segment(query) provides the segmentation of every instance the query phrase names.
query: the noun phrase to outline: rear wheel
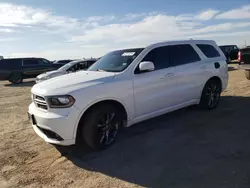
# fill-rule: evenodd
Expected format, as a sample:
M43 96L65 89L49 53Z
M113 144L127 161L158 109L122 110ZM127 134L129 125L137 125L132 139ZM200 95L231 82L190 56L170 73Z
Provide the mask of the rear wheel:
M85 142L87 145L93 149L104 149L108 147L114 143L116 141L118 134L119 131L122 126L122 117L118 109L117 109L112 105L107 104L99 105L93 108L83 119L80 124L80 130L79 135L81 139L80 140Z
M248 80L250 80L250 70L245 70L245 75Z
M16 73L12 73L9 78L9 82L13 83L14 84L18 84L23 82L23 78L21 73L17 72Z
M200 102L200 106L204 109L213 109L217 107L219 103L220 99L221 91L221 85L219 81L217 80L209 80L206 84L203 90Z

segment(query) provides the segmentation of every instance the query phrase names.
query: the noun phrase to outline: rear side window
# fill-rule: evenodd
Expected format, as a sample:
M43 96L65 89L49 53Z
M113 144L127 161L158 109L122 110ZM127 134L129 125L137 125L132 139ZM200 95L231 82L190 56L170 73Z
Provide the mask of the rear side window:
M159 47L154 49L147 54L142 61L151 61L153 62L155 66L155 70L157 70L167 68L170 66L169 59L169 47L167 46L163 46L165 47Z
M205 44L197 44L197 46L205 55L205 56L209 58L220 57L220 55L218 51L211 45Z
M23 65L25 66L29 66L38 65L39 64L38 60L32 59L26 59L24 60L23 61Z
M4 60L0 60L0 69L8 69L9 68L8 63L8 61Z
M21 60L19 59L2 59L4 60L0 60L0 68L3 69L14 69L19 67L20 65Z
M199 56L192 46L188 44L182 44L180 45L176 45L170 46L170 52L169 50L170 55L170 59L171 63L175 66L182 65L199 61L201 60Z

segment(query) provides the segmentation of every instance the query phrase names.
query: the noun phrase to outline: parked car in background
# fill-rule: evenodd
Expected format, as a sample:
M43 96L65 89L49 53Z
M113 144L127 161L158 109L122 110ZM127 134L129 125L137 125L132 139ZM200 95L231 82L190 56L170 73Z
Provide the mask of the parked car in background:
M11 83L16 84L20 83L26 78L30 78L35 77L40 74L44 72L54 70L59 68L63 65L61 64L54 64L46 59L42 58L13 58L9 59L1 59L0 62L0 80L9 80Z
M88 60L78 60L72 61L59 68L58 70L50 71L51 72L46 72L37 76L36 79L36 83L56 77L62 75L78 71L83 70L85 70L97 61L94 59L90 59Z
M47 142L62 145L71 145L77 143L82 144L82 142L95 149L101 149L110 146L116 139L119 134L120 129L156 116L188 106L198 104L205 109L213 109L218 106L221 92L226 88L228 81L228 67L223 53L214 41L198 40L187 40L189 41L164 42L151 45L145 48L129 49L114 51L107 54L90 67L87 71L82 71L72 74L68 74L34 85L32 89L32 102L29 107L28 114L35 132Z
M66 60L56 60L52 63L57 64L66 64L72 61L75 61L73 60L68 59Z
M247 48L240 49L239 54L238 52L238 56L239 68L245 70L245 74L247 79L250 80L250 48L246 47Z
M229 63L233 60L237 60L238 56L239 48L238 49L237 45L222 45L224 46L219 46L221 50L222 50L225 55L227 59L228 64Z

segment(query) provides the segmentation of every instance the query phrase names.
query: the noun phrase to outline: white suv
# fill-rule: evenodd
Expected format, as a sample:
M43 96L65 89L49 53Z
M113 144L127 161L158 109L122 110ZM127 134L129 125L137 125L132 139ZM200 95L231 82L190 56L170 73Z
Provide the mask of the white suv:
M226 88L228 81L228 69L225 57L223 53L214 41L202 40L189 40L185 41L164 42L151 45L145 48L129 49L114 51L107 54L98 61L87 70L50 79L35 85L32 89L32 102L29 107L29 117L32 122L35 132L47 142L62 145L72 145L78 142L83 142L89 146L96 149L104 148L112 144L116 139L121 127L127 127L138 122L172 111L191 105L200 104L201 108L212 109L216 108L219 102L221 92Z

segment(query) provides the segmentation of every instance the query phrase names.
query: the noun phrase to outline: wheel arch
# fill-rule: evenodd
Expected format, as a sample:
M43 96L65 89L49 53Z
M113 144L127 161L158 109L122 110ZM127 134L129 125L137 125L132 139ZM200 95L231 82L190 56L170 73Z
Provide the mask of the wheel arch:
M222 82L221 78L217 76L214 76L210 78L206 83L207 83L212 80L217 81L220 83L220 84L222 88Z
M211 77L207 80L203 86L203 87L200 93L200 98L201 98L203 91L206 85L209 81L214 80L219 82L222 88L222 81L220 77L216 76L213 76Z
M77 138L77 134L79 129L79 126L84 117L89 113L90 113L93 108L99 105L106 104L111 104L115 106L122 112L124 119L124 126L125 126L128 120L129 114L128 115L128 110L124 104L123 102L118 99L110 98L106 98L104 99L100 99L93 102L88 105L87 106L87 107L82 110L77 120L74 130L74 134L75 138Z

